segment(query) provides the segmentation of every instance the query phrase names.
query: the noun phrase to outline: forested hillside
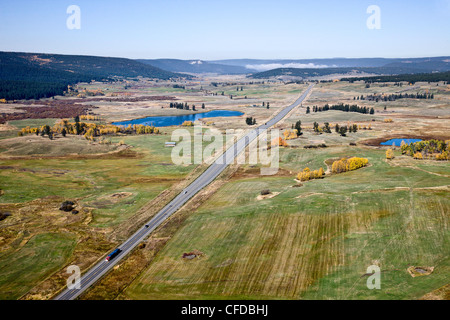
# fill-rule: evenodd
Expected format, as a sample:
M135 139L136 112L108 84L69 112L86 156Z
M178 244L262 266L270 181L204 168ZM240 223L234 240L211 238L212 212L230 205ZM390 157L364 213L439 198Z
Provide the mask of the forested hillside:
M143 64L131 59L87 56L63 55L45 54L0 52L0 99L12 100L17 99L37 99L62 94L68 85L80 82L95 80L99 81L109 79L113 77L134 77L141 76L149 78L166 79L181 77L187 78L190 76L168 72L152 66Z
M306 78L336 74L344 74L344 75L352 73L366 73L378 75L414 74L422 73L425 71L421 68L418 68L414 66L400 65L398 66L374 67L331 68L280 68L257 73L249 76L252 78L261 79L282 76L288 76Z
M406 74L387 76L362 77L357 79L353 78L344 78L340 80L344 81L348 81L353 82L353 81L362 80L368 83L377 82L399 82L406 81L410 83L421 82L433 82L444 81L450 84L450 72L439 72L437 73L432 73L410 74Z
M223 65L206 61L198 60L189 60L167 59L142 59L137 61L156 67L173 72L198 73L206 73L229 74L247 74L252 71L244 67L238 66Z

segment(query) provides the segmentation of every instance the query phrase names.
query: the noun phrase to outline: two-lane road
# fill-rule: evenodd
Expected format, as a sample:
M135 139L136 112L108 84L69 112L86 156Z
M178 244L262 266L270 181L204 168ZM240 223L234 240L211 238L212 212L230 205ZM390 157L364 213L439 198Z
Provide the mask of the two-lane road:
M203 188L210 184L229 164L233 163L235 158L255 139L263 132L283 119L289 112L302 103L312 88L313 83L293 104L285 108L264 124L252 130L244 136L239 139L235 144L227 149L222 156L217 159L194 181L179 194L149 221L123 243L118 247L123 251L109 262L104 260L98 263L89 270L81 277L80 284L80 289L66 289L54 299L59 300L72 300L76 298L91 286L110 270L122 259L147 237L163 222L174 213Z

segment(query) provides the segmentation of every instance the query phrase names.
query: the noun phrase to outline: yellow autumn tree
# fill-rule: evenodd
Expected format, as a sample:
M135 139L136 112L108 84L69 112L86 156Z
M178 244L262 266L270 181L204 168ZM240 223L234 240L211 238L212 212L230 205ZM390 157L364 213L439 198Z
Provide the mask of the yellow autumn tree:
M386 159L390 160L394 158L394 154L393 150L389 148L389 149L386 150Z
M304 168L302 172L298 173L297 178L298 180L303 181L309 181L309 180L322 178L324 174L323 168L321 168L318 170L311 171L307 166L306 168Z
M423 157L422 153L418 152L416 152L413 156L414 159L421 159L419 160L423 159Z
M276 146L276 145L280 146L284 146L284 147L288 145L286 141L280 137L279 138L275 138L272 142L272 146Z
M324 176L325 174L323 168L322 167L318 170L319 178L320 178Z
M347 158L343 158L339 160L333 162L332 167L332 173L336 174L348 171L352 171L358 169L367 165L369 160L365 158L353 157L348 159Z

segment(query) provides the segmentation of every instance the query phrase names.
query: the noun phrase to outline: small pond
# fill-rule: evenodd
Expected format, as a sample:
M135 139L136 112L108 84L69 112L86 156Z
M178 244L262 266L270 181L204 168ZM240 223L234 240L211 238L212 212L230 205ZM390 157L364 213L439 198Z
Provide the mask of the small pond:
M380 143L380 145L390 146L394 145L398 147L401 146L402 141L403 141L407 144L409 144L417 142L422 141L421 139L403 139L399 138L397 139L391 139L387 141Z
M114 122L113 125L124 126L133 125L137 124L144 125L151 125L157 127L164 127L169 126L180 125L187 121L191 121L193 122L199 119L204 118L223 117L240 116L244 114L244 113L238 111L222 110L212 110L212 111L193 114L186 115L168 116L155 116L137 119L126 121L118 122Z

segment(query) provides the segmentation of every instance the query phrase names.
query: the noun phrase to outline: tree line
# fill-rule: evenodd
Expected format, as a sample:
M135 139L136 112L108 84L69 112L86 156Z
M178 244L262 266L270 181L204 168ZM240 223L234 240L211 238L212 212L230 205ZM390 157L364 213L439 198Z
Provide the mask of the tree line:
M313 112L322 112L332 110L337 110L347 112L356 112L366 114L373 114L375 113L374 108L362 107L361 107L357 105L352 105L340 103L341 104L331 105L327 104L323 107L313 106L312 109ZM311 110L309 106L305 109L307 114L311 112Z
M171 102L169 106L170 108L174 108L184 110L190 110L192 107L192 111L197 111L195 105L189 106L189 104L187 103ZM205 105L203 102L201 108L204 109L205 109Z
M353 157L351 158L342 158L339 160L333 162L331 171L336 174L345 172L350 171L356 170L360 168L365 167L368 163L368 159L366 158Z
M52 140L55 134L61 134L64 138L67 134L76 135L83 135L88 140L95 141L96 136L97 137L108 135L127 134L156 134L160 133L159 129L153 126L141 125L118 126L110 124L104 125L100 124L80 122L79 116L76 116L73 123L65 119L60 121L52 127L46 125L39 127L32 127L28 126L20 130L18 134L20 136L28 134L32 134L44 136L46 135Z
M420 141L408 144L402 141L401 146L401 150L402 154L408 155L413 157L416 159L426 159L445 160L449 160L450 148L450 140L441 140L431 139L433 140Z
M351 83L355 81L365 81L366 83L385 82L407 82L411 84L415 84L417 82L437 82L444 81L444 84L450 84L450 71L445 72L430 73L412 74L405 74L386 76L374 76L370 77L350 78L342 78L341 81L347 81Z
M434 94L420 93L413 94L409 94L405 93L406 94L399 93L401 94L392 94L388 95L380 94L382 95L377 94L371 95L364 97L364 95L353 97L353 100L363 100L379 102L380 101L394 101L398 99L403 99L407 98L414 99L434 99Z

